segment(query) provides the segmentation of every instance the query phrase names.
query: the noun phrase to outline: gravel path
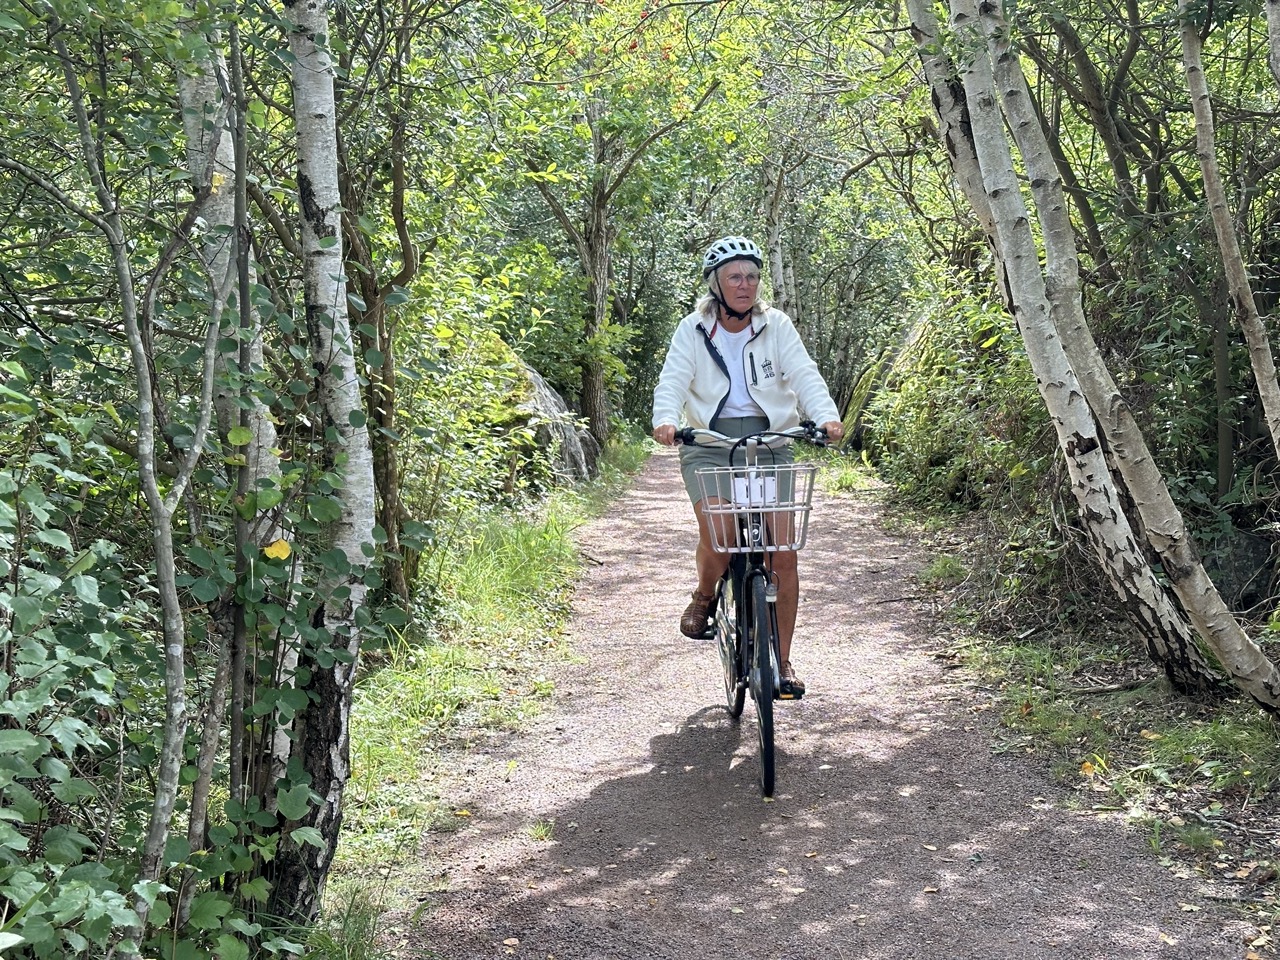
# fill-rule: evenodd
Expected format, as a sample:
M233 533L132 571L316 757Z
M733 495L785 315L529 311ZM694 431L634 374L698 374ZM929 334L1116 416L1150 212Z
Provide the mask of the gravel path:
M984 696L940 664L911 579L924 563L911 544L882 532L874 497L819 497L809 544L801 558L802 592L795 664L811 690L801 702L778 704L778 788L774 803L759 797L752 706L734 723L724 710L714 645L682 639L676 625L692 584L691 549L696 528L681 489L674 455L665 451L652 458L628 496L578 537L592 563L578 590L571 630L580 662L557 669L554 704L534 725L463 759L445 795L470 813L465 830L426 840L422 909L390 930L396 955L406 958L580 960L795 958L818 960L1033 960L1037 958L1234 958L1244 957L1246 926L1163 868L1138 836L1113 819L1065 809L1065 795L1036 764L992 752L993 725Z

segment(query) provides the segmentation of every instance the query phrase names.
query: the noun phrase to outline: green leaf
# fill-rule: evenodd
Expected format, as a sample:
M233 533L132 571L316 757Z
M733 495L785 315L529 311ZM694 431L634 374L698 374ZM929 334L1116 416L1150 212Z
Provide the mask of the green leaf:
M71 581L74 590L78 599L87 606L97 606L99 602L98 580L90 577L74 576Z
M297 828L290 833L290 838L300 845L310 845L319 849L325 849L326 843L322 834L317 828L309 826L304 826Z
M238 426L231 429L228 433L228 442L233 446L243 446L249 444L253 438L253 432L251 428L243 426Z
M73 550L73 545L70 538L66 532L61 530L48 528L39 530L34 534L35 538L41 542L69 551Z
M311 792L309 787L304 784L296 784L290 787L279 789L277 793L277 810L289 820L300 820L307 815L310 805Z
M219 960L249 960L250 954L248 946L230 934L222 934L216 939L216 953Z
M49 742L23 730L0 730L0 756L12 754L19 754L29 761L33 761L47 750Z
M309 499L308 507L313 518L319 522L324 523L337 521L342 515L342 503L335 498L316 496Z
M223 918L231 911L232 905L226 898L219 894L211 892L205 892L198 896L192 906L189 921L191 925L201 929L215 929L221 927Z
M195 581L191 588L193 596L202 603L209 603L221 595L221 589L216 580L208 577L204 577Z
M267 487L259 490L256 495L257 503L257 509L260 511L268 510L276 506L283 501L284 497L283 492L276 488Z
M259 876L240 885L237 890L241 895L257 902L265 903L269 895L271 886L266 877Z

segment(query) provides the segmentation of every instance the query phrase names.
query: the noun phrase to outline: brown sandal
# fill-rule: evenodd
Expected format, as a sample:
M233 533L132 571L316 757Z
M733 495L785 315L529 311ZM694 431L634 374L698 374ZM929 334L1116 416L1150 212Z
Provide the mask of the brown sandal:
M700 639L706 636L708 628L708 624L715 602L715 593L709 596L703 595L695 589L692 594L692 599L682 615L680 622L680 632L688 638Z
M805 694L805 684L797 676L789 660L782 663L779 670L780 680L778 695L778 699L799 699Z

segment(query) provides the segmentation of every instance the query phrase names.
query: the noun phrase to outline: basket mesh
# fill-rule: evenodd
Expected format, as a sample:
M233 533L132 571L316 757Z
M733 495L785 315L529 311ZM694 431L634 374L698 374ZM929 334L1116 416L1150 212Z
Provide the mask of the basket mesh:
M788 464L702 468L697 471L702 511L708 518L713 548L719 553L734 553L796 551L805 545L815 475L818 467L813 464Z

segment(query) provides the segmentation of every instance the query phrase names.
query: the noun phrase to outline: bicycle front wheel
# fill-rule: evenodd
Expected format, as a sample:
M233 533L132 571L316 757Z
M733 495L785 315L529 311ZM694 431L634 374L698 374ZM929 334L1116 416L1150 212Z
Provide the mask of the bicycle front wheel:
M739 599L737 595L741 581L736 578L732 566L719 583L719 598L715 627L721 663L727 710L732 718L738 718L742 713L745 701L746 687L740 668L739 645L742 635L741 629L742 621Z
M767 601L767 578L762 575L752 578L752 678L751 687L756 709L761 787L763 797L772 797L775 785L775 754L773 705L775 689L774 656L776 629L773 605Z

